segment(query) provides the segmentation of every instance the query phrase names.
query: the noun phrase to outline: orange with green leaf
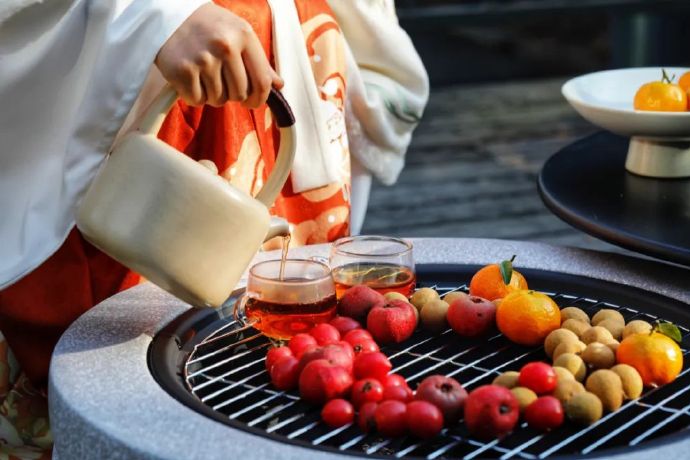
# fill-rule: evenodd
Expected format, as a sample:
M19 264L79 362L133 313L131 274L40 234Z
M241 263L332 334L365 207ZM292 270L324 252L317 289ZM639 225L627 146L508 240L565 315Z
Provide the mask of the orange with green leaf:
M616 354L618 363L627 364L635 368L641 376L643 383L646 387L663 385L672 382L676 378L683 368L683 354L678 344L682 338L679 329L674 325L667 322L658 322L650 333L639 333L628 336L620 344Z
M516 256L514 254L511 259L502 261L500 264L493 264L485 266L475 273L471 280L469 289L471 295L484 298L488 300L494 300L502 298L512 292L520 290L528 289L527 282L523 275L513 268L512 264Z

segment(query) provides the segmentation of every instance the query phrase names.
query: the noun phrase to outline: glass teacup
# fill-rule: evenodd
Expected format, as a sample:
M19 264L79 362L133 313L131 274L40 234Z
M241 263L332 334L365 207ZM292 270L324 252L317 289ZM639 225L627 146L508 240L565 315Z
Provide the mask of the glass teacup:
M317 324L330 321L335 315L337 303L334 284L329 266L317 260L287 259L285 263L283 277L280 276L281 260L271 260L258 263L250 268L246 294L237 305L234 315L237 319L256 328L270 338L286 340L299 333L306 333Z
M383 294L390 292L398 292L408 297L414 292L416 281L412 243L398 238L383 236L370 236L364 235L339 239L332 245L329 262L332 269L338 298L348 289L355 285L364 284Z

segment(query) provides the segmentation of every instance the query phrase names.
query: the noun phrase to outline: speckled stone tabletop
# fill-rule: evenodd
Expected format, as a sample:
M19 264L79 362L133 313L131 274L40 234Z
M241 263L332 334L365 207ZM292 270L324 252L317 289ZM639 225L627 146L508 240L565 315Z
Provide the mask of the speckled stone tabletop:
M50 408L56 448L60 459L272 459L333 458L333 454L269 440L220 424L189 409L160 388L151 375L147 365L147 351L152 338L162 327L190 307L151 284L144 284L107 299L77 320L62 337L54 353L50 376ZM690 304L689 271L641 259L533 243L479 239L415 239L414 243L416 263L455 264L485 264L500 260L507 254L519 254L521 267L563 272L640 287ZM690 434L687 439L656 449L654 455L667 460L686 458L690 443ZM321 245L290 250L290 257L327 256L329 247ZM649 458L650 452L639 448L625 453L627 459ZM260 253L255 260L277 258L277 253Z

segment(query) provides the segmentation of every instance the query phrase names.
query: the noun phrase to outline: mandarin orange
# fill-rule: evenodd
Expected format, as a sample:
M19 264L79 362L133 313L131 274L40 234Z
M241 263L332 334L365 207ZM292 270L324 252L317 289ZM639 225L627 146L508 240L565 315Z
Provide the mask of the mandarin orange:
M560 327L560 309L552 299L545 294L531 290L518 290L506 295L497 306L496 315L496 322L499 330L510 340L521 345L533 346L542 344L549 333Z
M630 335L623 340L618 347L616 354L618 364L627 364L635 368L641 377L645 387L656 386L672 382L683 368L683 354L677 343L667 336L659 332L641 333Z
M523 275L516 270L512 270L512 275L508 284L505 284L498 264L492 264L484 267L475 273L470 282L470 295L481 297L491 301L504 297L511 292L528 288L527 282Z
M639 88L634 97L634 106L635 110L650 111L681 112L688 110L688 99L687 90L672 82L673 77L669 78L665 70L662 70L662 80L646 83Z

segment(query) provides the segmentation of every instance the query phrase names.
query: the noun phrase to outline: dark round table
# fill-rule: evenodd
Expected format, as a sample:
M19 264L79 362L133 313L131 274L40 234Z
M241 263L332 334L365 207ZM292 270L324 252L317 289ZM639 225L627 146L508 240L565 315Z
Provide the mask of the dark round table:
M541 197L548 208L567 223L596 237L622 247L653 257L690 266L690 179L657 179L638 176L627 172L624 167L628 146L628 139L605 132L600 132L578 141L560 150L546 162L538 178L538 186Z

